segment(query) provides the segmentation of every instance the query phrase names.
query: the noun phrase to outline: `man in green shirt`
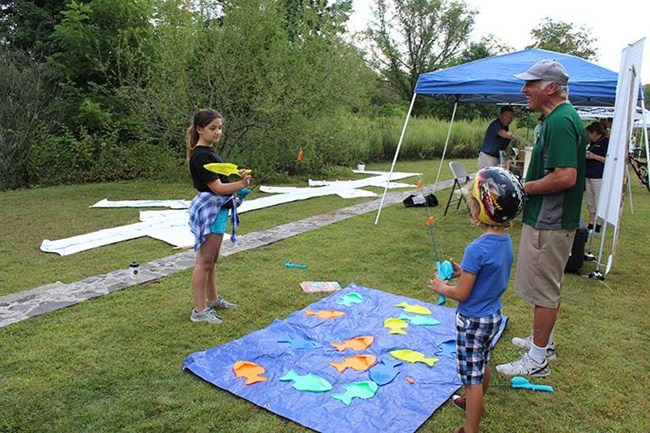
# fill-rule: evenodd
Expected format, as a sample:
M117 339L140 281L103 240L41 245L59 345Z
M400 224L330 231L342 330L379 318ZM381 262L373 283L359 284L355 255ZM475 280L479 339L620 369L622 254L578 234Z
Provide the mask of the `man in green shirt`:
M526 96L528 107L545 115L542 131L535 143L524 184L527 199L524 209L522 230L516 269L515 288L517 295L534 306L533 325L531 335L525 338L513 338L513 344L529 350L522 357L513 362L497 366L496 371L508 375L528 375L532 377L544 377L550 374L548 360L557 358L552 338L560 303L560 293L566 264L570 255L574 237L580 221L580 213L585 181L585 153L587 138L584 126L576 111L568 100L568 73L560 63L552 60L543 60L532 66L528 71L514 76L526 82L521 90Z

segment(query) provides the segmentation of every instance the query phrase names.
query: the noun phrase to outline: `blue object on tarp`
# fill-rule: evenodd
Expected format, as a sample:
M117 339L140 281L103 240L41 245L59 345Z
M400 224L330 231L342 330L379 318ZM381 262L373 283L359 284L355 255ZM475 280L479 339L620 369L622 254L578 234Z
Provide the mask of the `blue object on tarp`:
M328 363L340 360L340 353L331 344L364 335L375 337L374 343L358 355L375 355L378 362L390 358L389 351L411 349L431 357L443 342L455 338L455 309L352 284L347 287L292 313L284 320L274 320L269 326L226 344L188 355L182 364L182 368L190 371L202 379L274 413L317 431L366 433L413 432L425 422L461 385L456 372L456 360L443 357L432 367L419 363L403 363L395 367L400 372L393 380L379 386L375 395L367 399L354 398L348 406L330 395L346 393L346 386L359 382L372 381L370 372L350 369L340 373ZM403 311L395 305L403 302L421 305L431 310L432 316L441 321L441 325L410 327L407 335L391 335L382 327L386 318L399 316ZM293 388L292 383L279 381L291 370L302 376L309 374L317 375L332 384L332 391L318 393L299 391ZM337 309L340 296L354 292L360 294L364 301L346 308L345 315L332 319L322 319L304 314L307 309L315 311ZM234 376L233 366L236 361L254 362L264 368L263 375L270 380L249 385ZM302 338L315 341L323 347L312 350L294 349L286 343L280 343L288 334L294 339ZM413 378L414 384L407 382L404 377ZM498 334L505 328L506 317Z

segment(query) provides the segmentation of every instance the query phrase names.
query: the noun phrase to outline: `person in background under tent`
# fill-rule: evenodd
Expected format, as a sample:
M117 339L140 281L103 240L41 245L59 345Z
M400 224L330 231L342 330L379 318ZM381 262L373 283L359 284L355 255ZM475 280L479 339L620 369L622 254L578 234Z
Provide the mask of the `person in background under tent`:
M490 167L478 171L473 181L469 202L472 222L481 228L482 234L466 247L461 265L452 262L457 283L453 286L441 279L437 272L427 287L437 293L459 301L456 316L457 371L465 388L465 397L454 395L451 401L466 412L465 426L458 433L474 433L479 431L480 420L484 412L484 395L489 387L490 373L489 360L503 319L501 311L502 305L500 298L507 288L514 257L512 242L507 230L512 220L523 208L524 194L522 185L514 174L500 167Z
M587 228L590 231L595 229L596 234L600 232L601 225L596 223L596 208L600 192L609 139L605 136L605 132L602 125L598 122L594 122L586 127L588 137L590 142L586 154L586 198L589 217L589 222Z
M246 189L249 185L251 180L250 172L244 169L238 170L242 180L232 183L227 176L208 171L204 166L209 163L224 163L223 158L213 149L213 144L220 140L223 130L223 117L213 109L201 109L194 114L192 125L186 130L186 145L190 171L194 186L199 193L192 201L189 209L191 230L195 237L196 258L191 280L192 291L194 299L194 306L189 319L194 322L203 322L213 324L219 324L223 321L215 314L214 309L234 309L237 304L230 303L218 294L216 284L216 267L223 238L226 228L229 211L238 205L235 194Z
M505 150L510 142L513 138L513 134L509 130L509 124L513 121L515 113L513 108L509 106L503 106L500 111L499 117L490 123L487 129L482 143L480 149L478 160L478 169L500 165L500 152Z
M545 115L541 113L538 119L538 123L535 127L533 131L534 139L533 143L534 143L538 140L541 135L542 132Z

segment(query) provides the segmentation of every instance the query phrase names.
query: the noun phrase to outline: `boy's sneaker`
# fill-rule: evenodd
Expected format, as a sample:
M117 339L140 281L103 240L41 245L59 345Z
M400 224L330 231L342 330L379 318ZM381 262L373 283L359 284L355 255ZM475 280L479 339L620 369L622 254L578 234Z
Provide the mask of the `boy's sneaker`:
M524 338L516 337L512 338L512 344L523 349L527 351L530 349L532 342L532 336L528 335L530 336ZM551 342L548 346L546 350L546 360L555 360L557 357L555 344Z
M203 311L199 312L193 309L191 314L190 319L193 322L202 322L217 325L222 323L222 320L215 314L214 310L210 309L211 308L207 308Z
M455 394L454 394L451 399L454 405L464 411L466 410L466 397Z
M510 376L519 376L542 377L550 376L550 370L548 366L548 360L545 359L543 363L538 363L530 357L528 353L525 353L522 357L517 360L510 363L498 365L496 366L496 370L500 373Z
M237 307L237 304L236 304L229 302L222 297L219 297L217 301L214 303L207 302L206 304L208 309L233 309Z

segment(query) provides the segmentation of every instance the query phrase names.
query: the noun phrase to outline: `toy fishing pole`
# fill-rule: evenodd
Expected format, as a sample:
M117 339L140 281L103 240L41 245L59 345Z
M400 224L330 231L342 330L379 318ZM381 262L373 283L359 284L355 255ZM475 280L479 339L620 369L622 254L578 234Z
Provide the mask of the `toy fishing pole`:
M436 266L441 279L448 281L453 275L453 267L450 261L446 261L442 262L440 261L435 237L433 229L434 219L430 214L429 205L426 197L424 198L425 204L426 221L425 224L428 228L429 234L431 240L434 257L436 261ZM419 178L416 190L416 192L420 193L424 196L421 177ZM444 305L446 301L446 297L440 294L439 293L437 305Z

